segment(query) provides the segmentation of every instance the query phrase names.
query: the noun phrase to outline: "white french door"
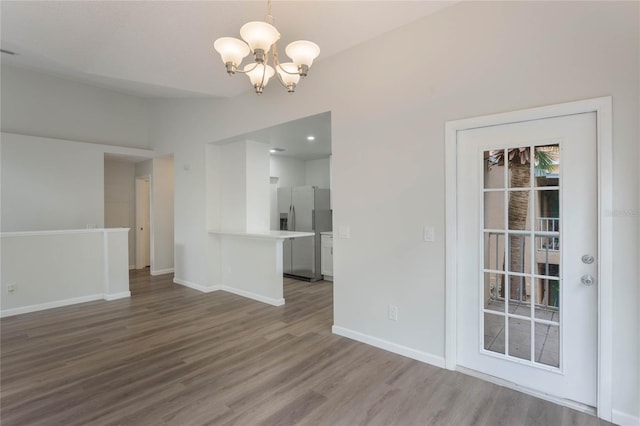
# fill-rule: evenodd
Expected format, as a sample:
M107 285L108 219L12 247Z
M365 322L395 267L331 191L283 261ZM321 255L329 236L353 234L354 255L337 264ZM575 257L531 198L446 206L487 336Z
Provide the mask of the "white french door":
M596 113L585 113L460 131L457 136L457 301L457 364L546 394L596 407L597 349L597 249L597 198Z

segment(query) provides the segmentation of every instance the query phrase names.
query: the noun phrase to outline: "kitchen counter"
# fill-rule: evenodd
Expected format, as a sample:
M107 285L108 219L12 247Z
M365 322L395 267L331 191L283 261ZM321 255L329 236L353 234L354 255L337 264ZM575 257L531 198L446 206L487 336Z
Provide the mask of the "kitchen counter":
M328 231L326 232L320 232L320 235L323 236L328 236L333 237L333 231Z
M240 238L267 239L283 240L286 239L306 237L311 236L315 236L315 232L304 232L282 231L249 232L236 232L214 231L209 231L209 233L215 235L236 237Z

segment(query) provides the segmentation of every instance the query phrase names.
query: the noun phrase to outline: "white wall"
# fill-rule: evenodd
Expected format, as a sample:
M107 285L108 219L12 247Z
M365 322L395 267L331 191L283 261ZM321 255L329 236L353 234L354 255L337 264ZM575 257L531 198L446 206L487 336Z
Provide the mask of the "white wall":
M316 186L320 188L330 189L330 162L329 158L324 158L326 159L310 160L305 161L305 184L311 186Z
M2 64L1 71L1 130L5 132L105 144L145 148L149 147L148 128L149 124L147 101L141 98L68 80L27 69L18 68Z
M330 158L314 160L303 160L289 157L270 155L270 177L278 177L278 187L304 186L305 185L316 186L320 188L330 188Z
M179 100L159 102L152 107L152 137L158 151L174 152L177 164L191 164L190 170L176 174L176 238L190 263L176 271L177 277L194 282L206 282L207 248L205 210L204 157L206 140L219 140L328 110L332 113L332 164L334 228L350 226L351 239L334 239L334 324L438 358L444 357L444 122L451 120L612 94L614 106L614 204L616 211L638 212L638 146L639 4L635 2L465 2L449 8L331 58L319 61L293 97L273 84L259 97L249 93L231 101L197 101ZM638 341L637 300L638 219L620 214L614 216L614 378L614 408L623 413L640 416L638 401ZM401 68L390 73L387 66L370 68L363 74L361 64L390 51L404 60ZM432 224L436 230L436 243L422 243L422 228ZM387 306L391 303L399 307L399 322L387 321ZM249 114L253 120L236 120Z
M269 230L270 212L270 180L269 147L267 144L251 141L246 141L246 212L247 220L245 229L249 232L263 232Z
M151 183L152 187L152 192L151 199L153 215L151 229L153 233L152 239L153 247L153 261L151 270L151 274L172 270L174 265L174 163L172 155L153 158L153 170Z
M106 228L129 228L128 238L129 256L128 264L135 267L135 231L136 227L135 204L135 163L130 161L111 159L105 159L104 164L104 219Z
M1 198L2 232L85 228L89 225L100 228L104 227L104 151L97 145L67 141L2 133L1 138Z
M305 163L303 160L287 157L272 155L270 157L270 177L278 177L278 187L285 187L302 186L306 184L306 178Z
M152 176L153 172L153 162L152 158L147 160L141 161L135 163L135 177L137 177Z
M284 304L283 291L283 252L282 241L270 239L254 239L224 236L215 238L221 238L221 264L223 265L221 281L221 289L277 306Z
M69 231L51 231L20 233L4 233L0 236L1 248L1 279L2 285L1 316L8 316L93 300L102 299L111 300L129 296L127 229L114 229L108 230L92 229ZM16 288L13 294L8 294L7 287L11 283Z
M233 143L223 145L220 150L221 159L219 163L221 167L219 178L215 185L219 185L221 197L219 201L221 216L221 221L219 229L232 232L246 232L247 228L247 175L246 152L246 145L244 141L240 141Z
M269 230L270 183L269 174L269 148L267 144L248 140L238 141L220 146L211 144L206 145L206 228L211 231L222 231L236 233L261 233ZM207 272L205 281L193 282L177 277L179 283L208 291L221 288L276 305L281 304L282 294L282 242L249 238L239 238L209 234ZM181 265L184 259L179 259L176 266Z

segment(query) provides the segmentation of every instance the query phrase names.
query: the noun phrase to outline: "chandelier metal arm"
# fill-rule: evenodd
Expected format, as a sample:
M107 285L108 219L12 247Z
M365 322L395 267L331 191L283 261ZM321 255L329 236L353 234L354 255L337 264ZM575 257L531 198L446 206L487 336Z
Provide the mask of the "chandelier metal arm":
M261 64L257 63L254 63L254 65L251 69L247 70L241 70L238 65L238 68L236 69L236 73L237 72L245 74L253 71Z
M275 67L279 69L283 72L290 75L302 75L298 72L290 72L280 65L279 59L278 57L277 42L273 44L273 49L272 54ZM282 81L281 77L280 80Z
M263 88L264 90L265 83L265 79L267 68L267 67L266 63L263 67L263 72L261 81L259 87L260 88L259 93L262 93ZM255 89L258 90L258 88Z
M285 83L280 74L280 73L277 72L276 74L278 75L278 80L282 86L283 87L290 93L293 93L296 87L295 84L293 85L288 86L287 83Z

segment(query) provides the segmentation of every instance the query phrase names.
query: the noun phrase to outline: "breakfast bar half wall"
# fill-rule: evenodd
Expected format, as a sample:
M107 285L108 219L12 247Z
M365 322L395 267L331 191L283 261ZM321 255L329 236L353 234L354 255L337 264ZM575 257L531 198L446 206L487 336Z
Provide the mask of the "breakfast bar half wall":
M0 316L4 317L101 299L112 300L129 297L128 242L128 228L110 228L106 229L86 229L19 232L0 232L1 254L1 272L2 292Z
M174 278L174 282L205 292L222 290L275 306L282 306L285 302L283 291L283 243L285 239L311 236L315 233L284 231L241 232L209 231L209 238L214 240L218 248L217 253L220 257L220 269L216 271L218 284L211 285L206 287L196 285Z

